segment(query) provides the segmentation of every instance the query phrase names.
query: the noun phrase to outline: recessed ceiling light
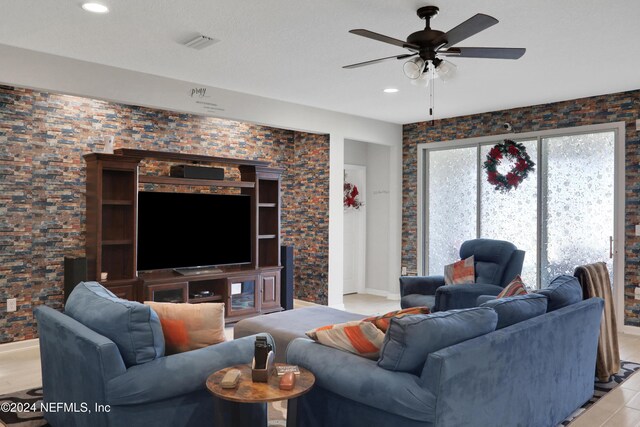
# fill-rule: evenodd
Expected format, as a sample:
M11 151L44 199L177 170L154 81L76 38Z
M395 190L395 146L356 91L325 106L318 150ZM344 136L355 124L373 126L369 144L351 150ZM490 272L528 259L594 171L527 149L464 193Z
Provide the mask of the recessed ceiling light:
M101 14L110 12L109 11L109 9L104 5L97 3L84 3L83 5L82 3L82 8L86 11L94 13L99 13Z
M383 92L388 93L396 93L400 91L396 88L387 88L383 90Z

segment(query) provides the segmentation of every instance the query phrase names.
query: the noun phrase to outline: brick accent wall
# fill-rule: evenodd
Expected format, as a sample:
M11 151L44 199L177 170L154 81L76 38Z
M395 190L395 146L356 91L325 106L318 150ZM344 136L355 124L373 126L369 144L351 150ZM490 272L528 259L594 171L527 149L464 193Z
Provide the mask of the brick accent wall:
M640 237L635 237L634 226L640 223L640 166L640 135L636 128L635 122L640 116L640 90L513 109L439 120L432 126L430 121L408 124L403 126L403 214L402 237L402 263L407 266L409 274L416 274L417 267L417 144L485 136L504 133L501 129L501 123L508 122L512 124L515 132L527 132L624 121L626 125L626 165L625 188L626 197L625 216L625 324L640 326L640 305L633 297L633 289L640 284Z
M4 86L0 86L0 302L0 343L35 338L37 333L32 308L40 303L62 309L63 259L65 255L84 256L85 236L85 164L81 156L103 145L102 136L115 135L116 147L171 151L227 157L267 160L286 169L283 180L282 243L296 245L296 294L306 300L327 304L328 241L328 166L329 135L314 135L226 120ZM5 299L17 297L18 312L6 313ZM163 165L143 165L149 172Z
M292 220L304 214L305 221L294 226L286 220L282 223L284 245L294 245L294 273L296 284L295 292L297 298L326 305L328 301L328 248L329 188L329 135L322 135L296 132L294 136L294 158L290 170L294 174L282 191L290 195L283 203L283 211L288 213L282 216Z

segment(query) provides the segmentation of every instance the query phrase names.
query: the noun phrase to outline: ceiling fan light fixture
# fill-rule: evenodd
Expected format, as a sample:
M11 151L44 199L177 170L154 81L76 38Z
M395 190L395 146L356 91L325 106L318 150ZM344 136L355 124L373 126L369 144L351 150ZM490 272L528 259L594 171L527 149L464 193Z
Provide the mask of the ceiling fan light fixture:
M425 68L425 61L418 57L408 61L404 63L403 67L403 71L406 77L413 80L417 79L421 77Z
M445 82L451 80L455 76L457 69L456 65L446 60L442 60L435 68L436 76Z
M415 79L411 79L410 82L411 84L416 86L425 88L428 87L431 77L428 72L423 72L421 76L419 78Z

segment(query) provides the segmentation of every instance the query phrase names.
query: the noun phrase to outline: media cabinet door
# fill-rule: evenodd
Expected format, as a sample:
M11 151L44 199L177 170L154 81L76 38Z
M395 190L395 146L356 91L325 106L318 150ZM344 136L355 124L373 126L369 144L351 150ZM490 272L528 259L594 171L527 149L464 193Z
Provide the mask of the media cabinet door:
M227 303L227 317L231 317L250 314L259 312L260 308L260 301L258 293L259 276L253 275L248 275L244 276L227 277L228 294Z
M271 272L263 272L261 276L261 311L268 311L271 309L281 309L280 304L280 271L273 271Z

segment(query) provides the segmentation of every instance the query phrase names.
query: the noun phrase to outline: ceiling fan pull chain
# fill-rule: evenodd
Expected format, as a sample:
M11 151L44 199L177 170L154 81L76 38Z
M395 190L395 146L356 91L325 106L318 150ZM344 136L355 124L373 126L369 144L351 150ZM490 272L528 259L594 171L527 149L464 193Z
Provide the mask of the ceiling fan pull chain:
M431 78L430 90L430 102L429 115L431 116L432 120L432 126L436 125L435 124L435 118L433 112L435 104L435 80L434 69L433 65L427 70L431 73L430 80Z

